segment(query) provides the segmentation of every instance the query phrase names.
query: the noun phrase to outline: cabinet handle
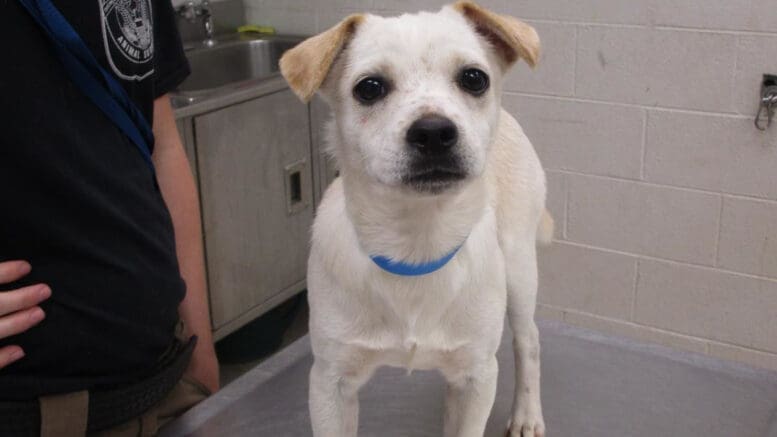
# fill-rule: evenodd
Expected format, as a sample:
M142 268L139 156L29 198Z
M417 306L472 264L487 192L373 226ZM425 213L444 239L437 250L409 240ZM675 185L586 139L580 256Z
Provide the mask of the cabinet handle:
M285 166L285 183L287 207L287 212L290 216L303 210L309 206L311 193L309 163L304 159Z

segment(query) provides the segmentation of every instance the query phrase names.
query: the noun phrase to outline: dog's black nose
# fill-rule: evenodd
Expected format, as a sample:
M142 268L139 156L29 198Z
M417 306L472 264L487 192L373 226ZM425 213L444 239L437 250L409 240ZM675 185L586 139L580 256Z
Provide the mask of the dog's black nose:
M458 130L454 123L448 118L436 115L429 115L416 120L407 131L406 140L409 146L416 149L424 154L442 154L448 152L449 149L457 143L458 137Z

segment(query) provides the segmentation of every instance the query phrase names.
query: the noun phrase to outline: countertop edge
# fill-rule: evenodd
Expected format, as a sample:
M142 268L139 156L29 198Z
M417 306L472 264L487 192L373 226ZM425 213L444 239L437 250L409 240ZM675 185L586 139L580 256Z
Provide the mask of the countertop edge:
M230 383L224 388L191 409L165 427L160 432L160 437L170 437L187 435L194 432L206 422L231 405L231 401L241 398L268 380L276 376L282 371L310 354L311 350L309 335L305 335Z
M214 95L204 97L199 101L179 107L174 107L174 112L176 120L187 118L210 112L269 94L288 89L288 85L280 74L254 82L250 82L225 92L214 91ZM174 91L171 97L175 102L175 99L181 97L185 98L185 94L177 95Z

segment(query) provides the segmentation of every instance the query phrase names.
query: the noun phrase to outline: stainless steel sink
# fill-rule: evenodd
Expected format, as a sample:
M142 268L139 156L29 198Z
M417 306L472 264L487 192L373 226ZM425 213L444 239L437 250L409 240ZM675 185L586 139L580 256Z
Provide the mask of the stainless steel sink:
M219 39L213 47L198 47L185 50L191 67L191 74L179 87L174 94L178 101L178 106L190 104L203 99L223 95L252 85L279 74L278 62L283 53L300 42L303 38L291 37L248 37L241 35L233 35Z

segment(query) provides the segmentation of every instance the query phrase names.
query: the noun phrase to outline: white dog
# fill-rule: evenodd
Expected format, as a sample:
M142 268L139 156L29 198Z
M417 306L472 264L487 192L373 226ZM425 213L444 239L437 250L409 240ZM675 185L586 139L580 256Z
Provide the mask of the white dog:
M545 432L541 409L538 331L533 319L537 289L536 242L551 240L552 220L545 210L545 176L534 150L518 123L501 108L501 85L506 72L520 57L533 66L539 55L539 39L533 28L517 20L488 11L466 0L444 8L439 12L386 18L370 15L354 15L287 52L280 62L282 74L302 100L307 101L318 91L335 113L329 131L329 145L342 173L327 190L315 219L308 270L309 299L311 308L310 335L315 360L310 377L310 410L314 435L322 437L356 436L358 416L357 391L380 365L440 370L448 382L444 431L446 436L481 437L495 398L497 379L496 352L502 335L505 311L515 335L516 389L509 435L539 437Z

